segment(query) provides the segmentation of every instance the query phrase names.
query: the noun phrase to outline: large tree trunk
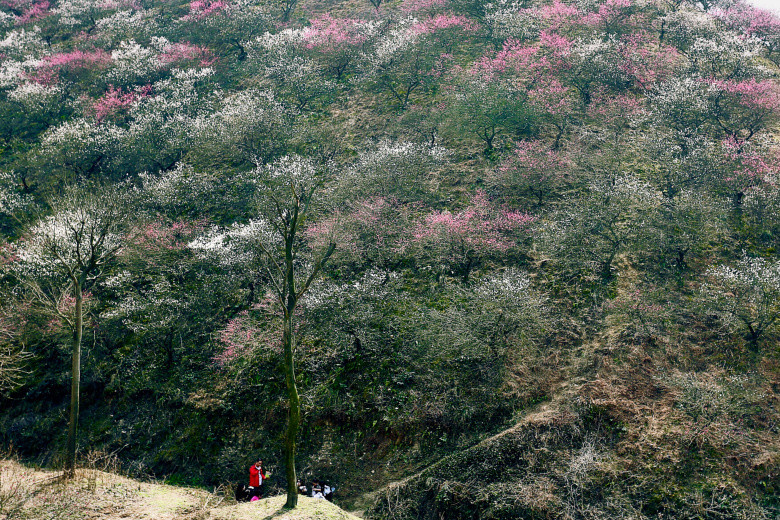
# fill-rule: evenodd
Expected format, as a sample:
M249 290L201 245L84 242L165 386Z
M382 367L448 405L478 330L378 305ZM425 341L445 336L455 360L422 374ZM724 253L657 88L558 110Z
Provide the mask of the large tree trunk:
M285 312L284 327L282 340L284 351L284 362L289 405L288 414L288 426L285 444L285 455L287 490L287 499L285 507L290 508L296 508L298 500L295 461L297 436L300 424L300 400L297 387L293 354L294 341L292 319L292 312Z
M81 285L77 281L74 285L75 300L73 342L72 371L71 393L70 404L65 472L66 477L71 478L75 476L75 463L77 444L77 438L79 411L80 393L80 369L81 347L83 328L83 297Z

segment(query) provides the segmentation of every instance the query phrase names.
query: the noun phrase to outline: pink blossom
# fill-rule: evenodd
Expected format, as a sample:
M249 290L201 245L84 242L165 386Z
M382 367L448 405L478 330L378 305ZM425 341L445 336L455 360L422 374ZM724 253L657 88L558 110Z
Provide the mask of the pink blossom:
M591 96L591 102L587 108L587 115L603 123L616 127L624 127L634 117L642 113L645 109L642 100L635 95L628 93L616 95L609 92L605 89L601 88L595 89Z
M317 47L329 49L332 51L342 46L357 46L362 44L366 41L367 37L363 29L365 25L365 21L359 19L335 18L327 14L310 21L310 26L304 30L304 38L309 48Z
M769 111L773 112L780 109L780 96L776 87L772 81L766 80L759 81L753 78L746 80L712 80L710 83L719 89L734 96L740 104L750 109Z
M171 43L164 48L163 52L158 56L158 61L164 66L178 65L189 62L193 62L199 66L207 67L213 64L217 59L207 47L193 44L187 42Z
M619 48L623 61L619 64L619 68L636 82L638 86L646 90L650 88L655 84L668 78L672 75L681 59L681 55L676 48L664 45L659 45L643 31L635 34L621 38Z
M148 95L150 86L137 92L131 91L123 93L121 88L115 88L110 85L108 91L100 98L95 101L90 108L97 123L101 123L106 119L129 107L140 97L144 97Z
M608 31L613 31L617 29L622 29L626 30L639 27L639 20L634 12L636 8L636 4L635 0L607 0L599 6L597 11L586 15L583 19L586 25L602 28Z
M66 71L76 72L82 70L99 70L108 67L112 62L111 55L102 49L91 51L75 51L56 54L44 57L38 65L37 69L33 74L28 75L28 79L44 85L51 85L57 82L59 73Z
M252 307L253 311L265 314L264 320L256 320L251 317L249 311L245 310L241 312L234 318L228 321L224 329L218 332L219 341L225 349L213 358L218 366L223 367L256 349L269 349L277 353L281 353L281 335L276 327L261 327L268 322L268 318L276 314L273 297L267 295L262 301Z
M733 6L727 10L720 9L712 11L714 16L724 21L729 28L742 32L746 36L753 36L766 39L776 39L780 33L780 18L770 11L756 8L744 2L738 2Z
M431 241L447 244L466 253L483 254L493 251L503 252L514 246L516 242L508 233L518 230L526 229L536 218L526 214L493 207L488 200L486 194L480 190L473 197L469 206L462 211L454 214L447 211L430 213L420 222L413 233L415 242Z
M772 177L780 168L780 150L774 148L760 149L748 142L742 141L730 136L721 142L723 154L722 165L726 173L724 180L740 190L759 184Z
M50 15L49 8L51 3L47 0L42 0L34 3L28 8L21 15L16 18L15 25L23 25L33 21L37 21Z
M218 13L224 10L228 7L228 3L223 0L192 0L189 5L189 14L181 19L186 20L202 20L216 13Z
M559 0L554 0L552 4L545 5L538 8L538 14L541 19L546 22L545 25L548 30L557 31L568 25L574 24L582 21L582 14L577 6L563 3Z
M164 251L181 251L187 249L187 244L205 228L205 221L177 221L170 223L165 223L161 219L147 224L133 232L131 239L135 249L144 252L144 254L157 253Z
M533 88L528 91L528 99L531 105L548 114L557 116L569 114L573 107L572 99L569 88L563 86L556 78L547 78L546 81L540 82Z

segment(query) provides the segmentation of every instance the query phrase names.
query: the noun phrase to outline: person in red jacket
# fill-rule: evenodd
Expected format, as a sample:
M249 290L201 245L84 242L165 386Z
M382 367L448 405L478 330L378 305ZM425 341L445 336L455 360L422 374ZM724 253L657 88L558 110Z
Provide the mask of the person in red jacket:
M266 474L262 466L262 459L258 458L257 462L249 467L249 491L251 497L262 497L262 486L266 477Z

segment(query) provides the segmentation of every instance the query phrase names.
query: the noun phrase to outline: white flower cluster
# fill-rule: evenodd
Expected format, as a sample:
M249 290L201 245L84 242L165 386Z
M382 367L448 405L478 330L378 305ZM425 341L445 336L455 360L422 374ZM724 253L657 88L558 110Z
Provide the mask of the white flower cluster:
M399 273L372 268L367 271L356 281L346 284L339 284L324 280L318 282L311 286L303 303L304 307L311 310L321 309L326 311L334 308L338 309L350 307L355 308L350 303L358 299L366 301L380 301L389 294L390 282L400 279Z
M158 52L152 49L143 46L137 43L133 39L128 41L122 41L116 49L112 51L112 55L113 66L107 73L107 80L110 82L115 82L119 84L125 84L140 83L152 78L157 74L159 69Z
M111 231L113 217L105 215L99 207L89 204L58 212L42 219L32 227L17 252L19 268L30 273L34 272L50 276L57 272L64 273L68 270L78 271L93 261L100 265L107 254L118 249L121 245L123 236Z
M275 181L280 181L285 184L292 183L305 189L313 186L318 180L320 171L317 166L311 159L297 155L289 155L283 157L269 165L259 167L258 172L261 177L264 176Z
M0 63L0 88L11 88L21 84L24 80L24 75L26 71L32 69L37 64L37 60L29 60L25 62L22 62L11 59L7 59Z
M61 94L61 88L57 86L47 86L32 82L26 82L19 85L8 93L8 98L21 104L30 113L40 112L52 106Z
M133 35L143 34L152 35L158 28L158 24L154 17L150 15L150 11L140 10L120 10L108 16L99 19L96 23L98 35L105 34L115 40Z
M34 30L17 29L8 32L0 42L0 53L4 55L4 59L0 63L0 88L14 87L23 83L26 74L36 69L40 62L40 57L46 54L46 45L40 36L40 30L37 26Z
M106 154L114 144L120 142L125 136L125 131L113 125L95 125L83 119L72 119L48 130L41 139L41 154L53 156L61 152L68 150L84 155L92 153L97 154Z
M504 302L507 301L519 301L528 298L531 285L530 279L526 273L515 268L510 268L485 278L480 283L475 290L477 294L486 299Z
M539 34L540 26L537 9L525 9L522 2L515 0L497 0L499 1L485 5L485 23L490 30L493 37L504 39L514 38L522 41Z
M266 220L256 219L244 224L235 224L226 229L218 227L214 227L199 237L190 242L187 246L203 259L215 260L225 267L236 267L249 265L253 260L261 256L262 248L258 247L259 243L269 251L275 251L280 244L280 239L278 234Z
M377 39L369 58L373 70L380 70L399 58L400 55L414 47L422 41L422 34L413 27L420 22L416 17L408 17L398 21L393 28L386 32L382 37Z
M571 54L578 69L587 77L596 78L599 82L609 85L622 87L631 82L631 77L619 66L623 61L620 51L620 43L615 35L602 34L589 39L577 38L573 44Z
M603 178L591 183L590 187L592 191L601 193L606 196L612 195L619 199L630 201L642 207L648 208L657 206L660 202L661 198L661 193L651 184L641 179L636 175L627 171L626 173L619 175L613 179Z
M764 305L780 303L780 261L771 261L761 258L752 258L745 256L734 266L721 265L708 271L707 275L718 282L727 289L734 291L734 297L742 298L744 304ZM769 302L768 297L774 301Z
M108 0L59 0L57 6L50 11L59 16L59 24L67 26L74 26L86 23L94 23L101 14L108 11L113 11L118 7L118 3L113 3Z
M242 151L253 153L261 148L264 138L271 138L288 124L284 107L275 100L272 93L249 89L229 96L222 100L221 108L212 113L202 113L192 123L192 133L197 142L210 146L217 145L223 149L235 152Z
M732 32L720 31L712 36L696 38L687 53L693 73L705 79L715 77L744 78L742 79L755 78L760 79L773 76L773 72L766 67L758 64L756 58L760 56L763 50L761 40L754 37L746 37Z
M41 30L37 26L32 30L27 30L23 28L13 30L8 32L0 42L0 52L6 55L6 59L10 57L18 59L27 59L41 56L46 52L47 46L41 36Z
M659 20L663 25L665 38L674 44L682 48L690 47L696 39L709 37L715 34L718 30L714 18L706 13L692 6L685 4L678 9L671 11Z
M30 206L33 202L32 195L19 193L17 187L18 183L15 180L13 171L9 172L0 172L0 214L13 214Z
M700 114L705 113L711 110L712 97L715 92L715 87L691 77L673 77L660 84L650 98L652 112L667 119L686 120L690 119L685 114L695 113Z
M0 28L5 29L12 27L15 24L16 18L12 15L3 11L0 11Z

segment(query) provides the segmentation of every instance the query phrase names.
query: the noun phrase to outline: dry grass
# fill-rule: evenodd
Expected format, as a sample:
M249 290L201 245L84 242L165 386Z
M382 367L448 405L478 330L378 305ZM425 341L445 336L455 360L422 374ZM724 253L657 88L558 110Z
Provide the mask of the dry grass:
M358 518L325 501L300 496L299 507L291 511L283 510L285 496L278 496L251 503L228 503L223 497L205 490L172 486L163 484L140 482L105 471L94 469L81 469L74 480L63 481L58 472L29 468L11 460L2 460L0 464L0 520L144 520L272 520L337 520Z

